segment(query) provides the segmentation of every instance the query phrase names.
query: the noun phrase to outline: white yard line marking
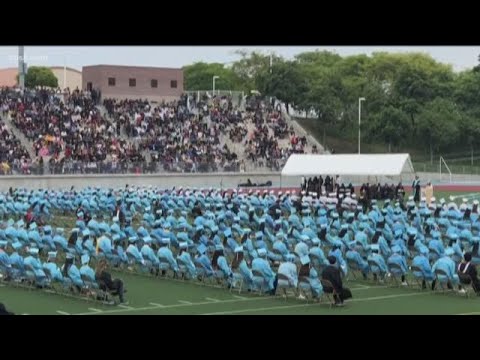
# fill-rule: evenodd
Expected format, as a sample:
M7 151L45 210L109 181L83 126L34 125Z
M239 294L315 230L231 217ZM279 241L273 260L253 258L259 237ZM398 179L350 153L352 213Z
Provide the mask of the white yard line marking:
M352 289L361 288L371 288L371 286L369 286L361 284L355 284L358 285L354 288Z
M192 305L192 302L183 300L178 300L179 303L187 305Z
M25 313L21 314L24 315L29 315L31 314Z
M245 309L228 311L207 313L201 315L215 315L234 314L246 312L254 312L261 311L276 310L292 308L296 308L314 306L314 305L318 306L318 303L311 303L307 304L289 305L271 307L257 308ZM371 301L385 299L403 297L413 296L421 294L427 294L424 292L418 292L416 293L404 294L373 297L368 298L354 299L347 302Z
M213 298L206 297L205 299L212 302L220 302L221 300Z
M157 306L147 306L145 307L136 308L128 309L116 309L101 311L103 314L108 313L121 313L135 311L139 311L154 310L160 308ZM219 303L233 303L240 302L253 301L272 300L272 297L250 297L252 298L238 299L227 300L216 302ZM186 303L170 305L166 305L161 308L165 309L181 307L186 307L206 305L212 305L211 301L206 302L192 303ZM95 315L95 312L87 312L83 313L78 313L74 315ZM92 310L91 308L88 310Z
M55 311L59 314L64 315L72 315L70 313L63 311Z
M166 307L164 305L152 302L148 303L153 306L160 307Z
M118 307L125 309L135 309L132 307L127 305L121 304L119 304Z
M244 300L242 299L246 299L248 298L236 295L231 295L235 298L240 299Z
M104 311L99 309L93 308L88 308L88 310L89 310L96 313L101 313Z
M480 312L468 312L470 313L466 313L454 314L457 315L480 315Z

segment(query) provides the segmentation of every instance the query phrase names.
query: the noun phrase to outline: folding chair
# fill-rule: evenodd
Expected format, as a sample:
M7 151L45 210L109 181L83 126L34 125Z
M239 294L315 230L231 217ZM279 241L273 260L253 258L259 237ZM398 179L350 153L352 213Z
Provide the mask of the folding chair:
M429 286L429 282L425 277L422 270L419 267L411 265L413 266L410 267L412 274L413 278L414 278L417 285L423 290L422 283L424 280L426 285L428 288ZM418 276L414 274L416 273L420 273L421 275L422 276Z
M26 271L26 279L29 286L28 286L30 290L36 283L36 278L33 267L29 264L27 264L25 265Z
M204 279L206 275L206 274L205 270L201 264L196 263L194 264L196 269L197 275L198 280L203 283Z
M452 289L448 289L448 285L449 281L447 273L444 270L440 269L435 269L435 275L437 282L437 284L439 284L442 291L442 294L444 294L448 292L448 290L453 291L453 287L452 285ZM446 278L446 282L445 279L443 282L440 278L440 276L444 276Z
M233 283L229 290L231 292L232 292L234 287L236 287L238 281L240 284L238 292L240 294L242 290L244 280L243 275L239 272L233 271Z
M387 265L392 279L394 280L395 286L399 286L399 281L397 278L397 277L401 277L401 275L398 275L402 273L402 269L401 268L398 264L391 263Z
M384 276L380 270L380 268L376 262L371 260L368 260L368 265L371 273L376 275L377 276L376 283L379 283L384 280L382 280L382 276Z
M323 287L323 296L326 297L330 304L330 308L336 305L335 298L335 296L339 296L338 295L332 284L329 280L325 279L320 279L322 287ZM330 291L326 291L327 288Z
M272 248L274 249L271 250L273 254L280 257L280 263L283 259L283 254L277 249ZM279 261L278 260L274 260L276 261L273 261L272 270L278 269L279 265Z
M185 276L186 276L187 271L187 267L182 258L177 258L178 270L178 275L180 275L182 280L186 280Z
M472 295L476 295L472 280L470 276L471 275L465 274L467 273L458 272L458 275L460 280L460 284L465 291L465 297L467 297L468 298L472 293Z
M294 289L294 293L296 289L291 285L289 279L286 275L278 273L277 275L278 279L277 284L277 290L280 289L282 289L285 297L285 301L287 301L287 289L291 289L290 288Z
M304 295L308 302L311 296L312 300L313 298L313 291L312 293L310 282L308 277L306 276L299 276L298 281L298 291L299 293Z
M356 262L351 259L347 259L347 265L350 271L348 273L347 280L351 280L349 278L350 273L352 275L354 280L357 280L356 271L361 272L361 270Z
M253 280L253 282L255 286L255 288L257 288L259 292L259 294L263 294L264 290L266 287L266 281L262 273L256 270L252 270Z

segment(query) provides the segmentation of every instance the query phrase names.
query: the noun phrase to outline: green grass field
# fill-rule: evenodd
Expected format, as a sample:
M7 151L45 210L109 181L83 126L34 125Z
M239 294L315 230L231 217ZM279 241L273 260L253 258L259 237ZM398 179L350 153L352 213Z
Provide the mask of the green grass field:
M345 282L352 289L353 297L344 308L331 308L327 301L316 303L295 299L293 293L286 299L278 295L274 297L235 291L231 292L223 288L171 279L157 278L122 273L117 275L125 281L129 306L109 306L96 302L62 296L37 289L14 288L9 285L0 285L0 297L8 309L18 314L41 315L106 315L110 314L121 315L178 315L182 314L211 315L248 314L269 315L273 314L288 315L325 315L424 314L480 314L480 298L475 296L467 297L455 293L443 294L439 292L433 293L429 290L422 290L416 286L401 288L375 284L371 282L357 281Z

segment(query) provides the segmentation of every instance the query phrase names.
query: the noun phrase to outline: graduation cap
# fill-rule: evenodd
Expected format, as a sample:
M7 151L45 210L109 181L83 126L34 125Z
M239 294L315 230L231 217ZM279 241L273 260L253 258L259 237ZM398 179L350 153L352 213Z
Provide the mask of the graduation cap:
M343 244L342 241L338 240L334 240L333 242L333 246L336 247L342 247Z
M161 238L160 243L164 245L166 245L170 244L170 239L168 238Z
M235 246L234 252L237 253L242 252L242 254L244 250L243 246L237 246L236 248Z
M197 225L196 230L197 231L199 231L204 230L204 226L202 225Z
M39 249L37 248L30 248L28 251L28 253L32 255L33 256L34 256L38 255L39 251Z
M203 243L197 246L197 250L200 254L204 254L206 252L207 248Z
M25 224L23 220L19 220L17 223L18 228L19 227L23 227Z
M258 256L265 256L267 254L267 250L265 248L261 248L257 250L257 252Z
M14 250L18 250L22 248L23 245L19 242L14 242L16 243L12 243L12 245L11 245Z
M420 246L419 250L420 254L425 255L429 254L429 250L426 246L422 245L423 246Z
M257 239L259 239L263 237L263 232L259 231L257 233L256 231L256 235L255 233Z
M9 226L13 226L15 223L15 221L14 220L10 218L7 222L8 227Z
M1 240L0 243L0 248L5 248L7 246L8 242L3 240Z
M301 257L300 256L300 261L302 265L306 265L306 264L310 263L310 259L309 255L305 255Z
M49 252L48 253L48 259L55 259L57 255L57 252L53 251Z
M285 254L285 260L292 262L296 261L295 260L295 255L291 254L287 254L286 256Z
M81 256L81 261L82 265L84 265L88 264L88 263L90 260L90 256L87 254L85 254Z
M378 244L371 244L370 247L371 250L374 251L379 251L379 247L380 248Z
M446 249L445 250L445 254L446 256L450 256L454 255L455 252L454 252L453 248L449 247Z
M129 242L133 242L132 243L137 241L138 239L138 237L136 236L132 236L130 237L129 238Z
M121 237L120 236L119 234L116 234L112 236L112 241L119 241Z
M188 249L188 243L186 242L180 242L179 244L179 248L182 249Z
M228 228L224 231L224 235L227 237L230 237L232 234L232 232L230 228Z
M455 233L451 233L450 232L449 237L451 240L454 240L458 239L458 235Z
M29 227L30 231L31 230L37 229L37 224L34 222L32 222Z
M152 242L152 238L149 236L145 236L143 239L143 241L147 244L151 243Z
M218 251L222 250L223 252L224 248L222 244L218 244L216 245L215 246L215 250Z
M393 253L400 253L401 251L401 250L400 246L396 245L394 245L391 249Z

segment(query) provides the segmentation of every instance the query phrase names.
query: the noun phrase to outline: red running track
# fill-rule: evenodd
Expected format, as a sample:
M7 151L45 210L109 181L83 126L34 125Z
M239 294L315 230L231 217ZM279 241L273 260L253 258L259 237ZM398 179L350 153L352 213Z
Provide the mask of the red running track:
M451 192L480 192L480 185L474 185L452 184L447 184L443 185L434 185L434 191ZM275 187L242 187L242 188L236 188L237 192L242 189L242 193L248 193L249 191L256 192L258 189L262 195L265 189L269 192L273 190L276 195L280 190L284 193L287 191L291 191L289 192L296 191L298 195L301 192L300 187L281 187L283 188ZM405 186L405 189L407 193L411 192L410 188ZM360 187L355 187L357 193ZM228 192L232 192L232 189L229 189Z

